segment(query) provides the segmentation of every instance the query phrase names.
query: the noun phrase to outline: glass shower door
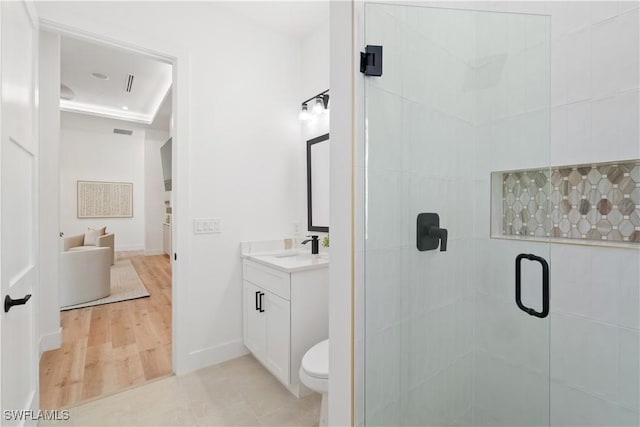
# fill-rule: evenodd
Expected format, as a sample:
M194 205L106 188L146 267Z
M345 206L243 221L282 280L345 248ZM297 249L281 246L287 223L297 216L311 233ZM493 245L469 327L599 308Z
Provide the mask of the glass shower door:
M549 199L549 19L545 16L498 13L365 3L365 44L383 46L383 75L365 77L365 388L365 424L369 426L516 425L541 426L549 424L549 355L548 278L550 222L546 216Z

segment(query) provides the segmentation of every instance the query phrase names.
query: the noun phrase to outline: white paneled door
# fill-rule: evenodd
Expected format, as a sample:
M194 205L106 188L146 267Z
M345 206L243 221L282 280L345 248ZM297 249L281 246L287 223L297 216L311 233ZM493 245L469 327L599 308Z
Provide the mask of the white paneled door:
M37 127L37 82L38 26L34 5L30 2L4 2L0 3L0 67L1 93L0 116L0 238L1 282L3 310L0 316L1 350L1 383L2 425L34 425L38 407L38 367L36 295L38 282L37 195L38 138ZM14 305L7 307L8 298L12 298Z

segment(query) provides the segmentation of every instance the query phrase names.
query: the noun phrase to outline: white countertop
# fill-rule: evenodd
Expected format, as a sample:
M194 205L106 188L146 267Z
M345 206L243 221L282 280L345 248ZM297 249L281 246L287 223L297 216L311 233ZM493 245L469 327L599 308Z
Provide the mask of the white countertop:
M303 251L292 249L275 251L247 253L242 254L243 258L290 273L301 271L324 268L328 268L329 264L329 255L325 253L314 255L307 251Z

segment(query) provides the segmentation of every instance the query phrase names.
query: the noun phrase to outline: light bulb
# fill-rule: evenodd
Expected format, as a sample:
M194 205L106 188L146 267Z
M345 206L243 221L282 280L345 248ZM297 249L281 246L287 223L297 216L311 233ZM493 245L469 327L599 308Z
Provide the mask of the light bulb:
M302 108L299 114L299 118L301 121L305 121L309 119L310 117L308 110L307 104L303 104L302 107Z
M324 105L322 99L323 98L316 98L315 101L313 108L313 110L312 110L314 114L318 114L322 113L324 109Z

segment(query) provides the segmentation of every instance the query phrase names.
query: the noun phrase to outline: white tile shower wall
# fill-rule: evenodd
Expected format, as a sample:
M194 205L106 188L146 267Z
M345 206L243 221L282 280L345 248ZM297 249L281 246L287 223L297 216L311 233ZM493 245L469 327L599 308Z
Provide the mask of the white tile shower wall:
M472 152L465 149L473 135L473 102L459 103L450 100L464 98L462 90L470 68L460 56L469 55L473 27L457 21L451 12L415 9L408 13L404 8L384 5L367 5L367 43L385 45L385 72L381 78L367 81L367 134L366 299L366 391L367 419L367 425L414 424L420 420L436 424L464 423L471 418L472 344L472 265L455 261L472 257L470 246L461 244L472 232L472 217L462 215L465 200L455 189L472 183L470 169ZM419 212L439 212L445 228L451 223L464 224L451 230L448 252L418 252L415 248L414 220ZM454 25L465 33L458 38L446 38L441 30ZM418 46L431 52L431 56L409 50ZM446 75L450 75L449 84L441 85ZM417 28L432 32L420 33Z
M566 245L551 245L551 372L552 376L550 417L552 425L639 425L639 397L638 351L640 262L638 251L612 248L589 248ZM551 82L550 165L556 165L638 158L640 151L638 125L638 2L550 2L544 2L544 12L551 15ZM513 142L503 124L481 125L489 114L478 107L477 147L490 147L485 156L480 153L479 170L486 174L484 167L503 155L505 145ZM476 389L475 422L479 424L500 424L501 420L494 418L501 412L486 412L491 402L481 402L481 396ZM479 351L476 355L476 385L482 383L483 370ZM510 12L527 12L527 4L502 3ZM476 344L480 345L486 338L480 322L477 327ZM489 206L476 198L476 213L486 210ZM481 274L488 275L500 266L483 266ZM477 103L490 102L479 90ZM487 286L495 288L498 281L490 276ZM494 40L488 50L499 48L499 40ZM476 227L490 222L477 220L475 231L483 230ZM493 102L499 103L501 92L497 90ZM546 251L541 244L530 249ZM506 297L500 289L493 289L502 298ZM497 10L495 5L489 5L486 10ZM509 156L505 156L505 161L512 166ZM485 242L478 242L479 248L484 248ZM495 373L500 377L505 374L500 370ZM501 28L494 25L494 34ZM543 153L547 148L537 145ZM480 292L492 292L481 287Z
M474 251L476 255L474 315L474 425L543 425L549 414L548 402L549 388L548 382L549 362L549 320L525 315L515 305L514 279L515 273L515 256L520 253L534 253L548 259L548 249L535 244L523 242L508 242L485 238L474 239ZM522 276L523 302L539 311L540 273L528 268Z
M422 136L426 152L413 152L404 143L408 135L389 134L386 138L400 138L406 171L398 177L397 152L387 158L392 186L400 179L399 191L404 191L403 175L409 174L409 204L421 205L407 210L441 207L437 202L451 196L447 182L456 185L457 163L423 163L422 159L441 158L453 149L466 161L455 136L447 141L449 130L441 118L465 120L464 109L453 108L442 98L453 94L448 85L438 86L439 81L465 76L461 87L475 89L471 138L476 141L474 185L477 193L471 223L475 244L465 256L478 267L473 271L476 289L475 348L473 413L458 414L479 425L512 425L515 421L544 425L550 414L552 424L588 424L638 425L638 356L638 252L628 251L622 260L617 249L585 248L607 265L597 272L585 266L598 265L578 247L554 245L552 254L544 244L489 242L489 171L638 157L637 2L612 2L616 5L581 2L494 2L487 4L473 3L473 7L499 11L551 14L551 62L545 63L545 53L534 46L547 31L514 15L511 21L500 14L480 15L469 28L477 27L472 78L451 68L461 56L450 46L451 59L439 50L441 38L451 34L429 22L431 10L405 10L385 5L385 13L367 17L367 28L395 19L406 22L408 27L387 25L376 41L368 38L367 43L385 42L385 76L371 81L367 94L373 86L406 99L402 103L404 121L410 117L414 105L421 109L416 132L404 123L401 131ZM513 262L503 263L521 252L535 252L552 261L552 339L555 344L560 334L572 327L594 331L604 351L590 351L590 347L549 345L548 324L517 313L513 300ZM401 393L408 389L402 382L409 366L413 382L428 379L410 393L405 421L454 422L441 409L448 406L427 391L441 375L430 376L434 366L415 366L419 356L437 365L441 349L415 348L387 362L401 364ZM449 301L446 290L436 285L452 267L434 256L419 259L425 268L441 265L443 270L430 270L423 276L433 278L433 283L413 278L406 289L413 305L408 312L419 320L414 325L423 325L440 301ZM581 371L589 381L572 383L573 367L563 367L557 358L586 358L589 363L607 363L606 373ZM377 405L379 420L397 420L397 401L367 401ZM428 61L434 69L413 80L408 70ZM551 409L548 402L547 353L552 352ZM550 84L551 114L541 107L547 103L545 85ZM463 3L439 2L430 5L463 8ZM539 78L551 67L550 83ZM407 38L412 29L425 40ZM393 48L405 37L404 52ZM527 83L523 88L516 84L523 74ZM605 291L615 284L615 298ZM404 330L426 334L427 330L413 330L407 325ZM551 129L551 145L547 144L546 130ZM377 184L369 181L369 197ZM376 285L367 273L367 287ZM628 279L614 277L622 270ZM527 383L525 387L513 383L514 379ZM369 109L369 131L374 123ZM454 332L450 325L441 326L449 333ZM596 287L595 295L584 291ZM561 313L566 303L570 313ZM417 360L405 360L408 353ZM566 301L573 292L576 300ZM457 398L470 396L461 391ZM409 226L406 238L412 238ZM401 336L401 342L413 342Z
M490 213L490 173L501 165L510 170L533 165L545 166L550 161L547 139L549 115L548 106L549 33L548 18L534 16L478 13L475 37L477 54L475 105L476 114L473 151L475 161L472 167L476 195L473 199L474 307L473 425L544 425L549 415L549 391L548 376L549 368L548 319L539 319L525 314L515 305L515 257L520 253L533 253L549 259L548 247L525 242L506 242L489 239ZM540 270L525 263L522 278L522 298L525 305L540 310Z
M638 117L639 79L638 59L639 39L637 2L626 2L618 4L620 13L613 14L606 20L584 25L578 30L568 28L551 42L552 57L558 59L551 65L552 89L551 100L555 112L552 116L552 164L556 165L585 162L619 160L637 158L639 147ZM571 63L572 54L579 51L589 52L590 60L576 65ZM570 7L575 11L581 9L594 11L589 2L577 2ZM586 75L590 76L590 80L581 82L579 90L574 86ZM583 110L582 118L575 115L579 106ZM581 135L570 131L581 127ZM552 28L562 23L556 23L552 14ZM565 138L565 129L569 129L569 137ZM581 105L572 105L581 100ZM637 6L629 10L630 5ZM556 6L549 6L551 11ZM581 96L574 96L579 91Z
M640 265L640 256L636 250L553 245L551 253L551 376L551 424L556 425L639 425L640 419L638 356ZM551 13L553 39L551 45L553 58L568 54L568 61L552 61L551 70L553 114L551 124L551 165L560 165L567 161L577 163L638 158L640 153L638 125L639 47L638 1L630 2L576 2L572 4L547 2L547 13ZM582 69L572 71L571 52L590 52L590 62L582 65ZM590 75L590 82L581 81L581 102L573 105L572 88L577 89L573 82L585 75ZM580 25L571 25L563 19L590 16L590 22L583 18Z

